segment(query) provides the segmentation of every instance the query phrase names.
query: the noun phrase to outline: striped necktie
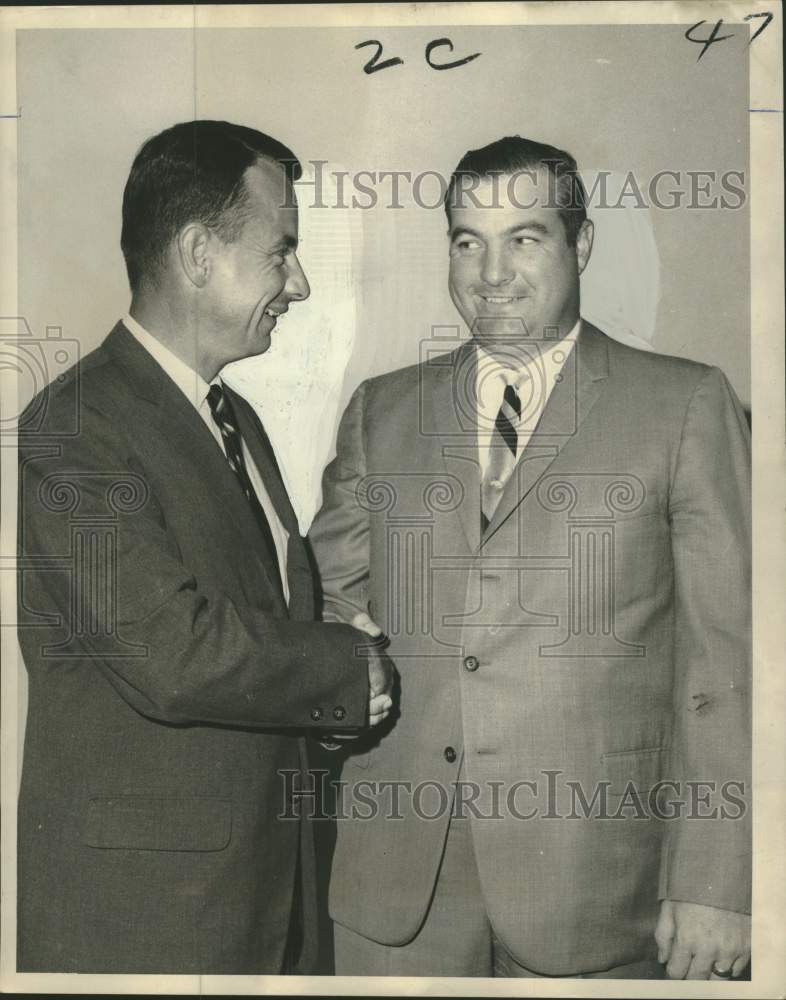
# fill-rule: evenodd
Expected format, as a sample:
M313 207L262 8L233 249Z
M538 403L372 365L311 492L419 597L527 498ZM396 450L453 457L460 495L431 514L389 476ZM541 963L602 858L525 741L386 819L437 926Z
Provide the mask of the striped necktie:
M207 397L213 419L220 430L228 463L235 475L251 507L263 538L274 572L275 580L280 582L280 571L275 544L268 520L248 475L243 455L242 441L231 402L220 383L215 383L210 387Z
M505 386L502 403L496 417L490 441L488 465L481 486L481 532L485 532L498 506L504 489L516 465L518 446L518 425L521 414L521 402L514 386L509 384Z

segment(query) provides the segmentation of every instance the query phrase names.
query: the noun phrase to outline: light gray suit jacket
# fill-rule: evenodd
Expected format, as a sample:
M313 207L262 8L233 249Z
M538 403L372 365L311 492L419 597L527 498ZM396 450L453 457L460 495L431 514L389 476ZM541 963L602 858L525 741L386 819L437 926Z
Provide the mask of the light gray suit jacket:
M475 351L469 344L436 360L366 381L356 390L340 426L336 457L324 474L324 505L311 531L329 614L346 621L366 608L392 638L390 652L400 671L400 709L375 744L346 759L345 780L439 782L449 789L464 757L464 777L480 788L475 806L485 816L501 810L503 819L471 817L474 844L487 910L497 934L518 961L539 973L561 975L601 970L651 956L659 897L745 911L749 906L750 866L748 709L750 580L749 433L742 409L721 371L698 363L632 350L586 324L482 539L476 417L471 401ZM329 898L333 919L381 943L402 944L414 936L426 911L445 837L449 815L425 821L402 792L401 819L340 820ZM421 811L440 812L436 793L420 801ZM655 797L659 780L671 780L666 803ZM714 782L713 791L688 782ZM660 818L682 808L681 818Z

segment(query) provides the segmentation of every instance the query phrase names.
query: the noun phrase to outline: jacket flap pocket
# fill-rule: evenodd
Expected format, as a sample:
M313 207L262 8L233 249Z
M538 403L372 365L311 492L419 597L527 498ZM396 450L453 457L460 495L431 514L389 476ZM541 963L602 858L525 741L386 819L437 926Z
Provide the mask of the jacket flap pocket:
M623 795L632 785L640 796L646 797L661 778L661 770L666 748L657 746L633 750L604 753L602 758L606 781L611 782L607 792L611 795Z
M84 836L85 843L90 847L161 851L220 851L228 845L231 833L231 804L228 800L210 797L198 798L162 798L139 796L108 796L91 798L87 806Z

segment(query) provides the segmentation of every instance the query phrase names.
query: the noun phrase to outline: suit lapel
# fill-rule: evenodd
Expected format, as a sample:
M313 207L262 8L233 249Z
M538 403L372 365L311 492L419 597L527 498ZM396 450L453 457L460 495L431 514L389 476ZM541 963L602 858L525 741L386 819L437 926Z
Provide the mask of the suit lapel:
M277 463L274 451L260 419L250 404L236 392L226 387L231 399L238 422L240 432L252 456L276 512L289 535L287 555L287 578L290 595L289 610L292 618L310 618L313 604L313 582L305 546L300 534L299 525Z
M219 502L235 507L242 492L234 488L235 479L217 442L192 404L147 351L122 324L118 323L105 342L105 346L122 369L133 392L139 397L153 404L157 408L156 421L161 431L161 438L169 450L187 454L198 459L218 496Z
M602 392L608 373L608 348L605 336L593 326L583 321L574 349L563 367L561 380L554 388L538 423L508 482L496 511L483 537L483 544L487 543L522 502L549 468L565 446L578 435L580 427Z
M424 394L429 422L437 432L441 459L447 473L461 483L464 493L458 512L465 539L470 552L476 552L480 544L480 475L477 440L478 426L475 386L477 366L475 345L469 340L449 355L438 358L433 362L433 383Z
M237 526L238 552L248 554L248 538L253 538L259 530L250 506L220 447L195 408L149 353L136 340L122 323L118 323L103 344L122 369L133 392L155 407L154 419L168 451L188 457L198 469L214 502L232 524ZM260 557L257 563L271 589L278 595L285 608L280 584L273 574L273 567Z
M238 420L239 430L253 458L275 510L282 523L290 534L299 534L298 523L288 495L284 486L272 446L257 415L249 403L234 391L226 387Z

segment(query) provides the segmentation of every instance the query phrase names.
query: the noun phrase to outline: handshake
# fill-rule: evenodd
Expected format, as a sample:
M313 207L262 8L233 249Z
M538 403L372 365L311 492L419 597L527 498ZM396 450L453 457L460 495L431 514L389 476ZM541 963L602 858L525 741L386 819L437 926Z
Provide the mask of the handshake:
M392 691L394 682L395 670L393 663L384 651L387 643L381 629L364 613L358 613L351 624L357 629L364 632L374 639L382 640L377 646L371 645L369 651L368 669L369 691L369 726L375 726L388 717L392 704Z
M393 704L392 693L395 676L394 664L384 651L387 643L382 631L366 613L357 613L352 622L353 627L365 633L378 643L370 643L368 649L368 681L369 685L368 722L370 727L377 726L388 717ZM321 745L327 750L336 750L344 743L358 739L359 734L332 734L329 740L320 741Z

